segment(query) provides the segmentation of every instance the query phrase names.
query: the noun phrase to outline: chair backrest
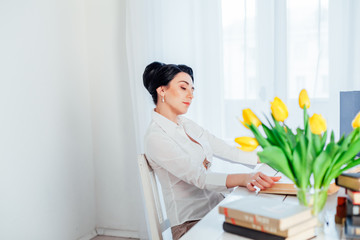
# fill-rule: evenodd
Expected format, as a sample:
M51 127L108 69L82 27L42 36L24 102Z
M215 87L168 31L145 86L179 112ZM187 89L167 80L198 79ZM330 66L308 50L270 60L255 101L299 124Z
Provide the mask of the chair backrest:
M144 154L140 154L138 157L138 162L143 190L145 201L146 208L148 219L150 229L151 239L158 239L162 240L163 238L162 233L170 227L170 223L168 219L164 219L162 211L159 193L158 187L154 171L150 166Z

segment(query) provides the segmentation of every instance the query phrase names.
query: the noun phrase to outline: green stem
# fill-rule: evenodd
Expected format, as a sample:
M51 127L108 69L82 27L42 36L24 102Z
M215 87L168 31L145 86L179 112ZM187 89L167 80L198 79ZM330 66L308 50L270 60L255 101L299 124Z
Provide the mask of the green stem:
M302 187L298 189L297 193L297 197L300 203L301 204L305 206L309 206L311 203L311 199L308 198L308 188L306 187Z
M327 197L328 196L327 193L328 188L324 188L326 189L315 189L314 198L314 203L312 211L313 215L316 216L319 214L324 207L326 203Z
M312 214L313 216L317 216L325 206L327 199L327 194L328 186L327 188L315 189L314 188L314 192L310 192L310 188L299 188L297 193L297 197L300 203L301 204L312 208Z

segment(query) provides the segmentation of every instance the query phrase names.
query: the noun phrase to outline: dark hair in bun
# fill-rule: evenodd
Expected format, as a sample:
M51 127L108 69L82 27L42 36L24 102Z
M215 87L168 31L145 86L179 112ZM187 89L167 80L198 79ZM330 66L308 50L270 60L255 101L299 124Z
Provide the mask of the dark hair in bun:
M169 83L178 73L183 72L189 74L193 82L194 82L193 76L193 72L191 68L185 65L167 64L162 63L158 62L153 62L146 67L143 76L143 83L145 87L151 95L154 103L157 104L157 93L156 89L160 86L167 86Z

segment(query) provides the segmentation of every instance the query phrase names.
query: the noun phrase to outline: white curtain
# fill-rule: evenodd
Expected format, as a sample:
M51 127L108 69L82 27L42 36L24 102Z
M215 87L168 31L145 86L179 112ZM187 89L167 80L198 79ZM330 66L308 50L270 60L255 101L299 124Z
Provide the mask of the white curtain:
M218 135L222 134L221 118L223 117L222 106L222 62L221 5L221 1L215 0L178 0L174 1L160 0L149 1L145 0L132 0L127 2L127 52L132 92L132 100L136 122L138 142L137 148L139 153L143 151L143 137L150 120L151 111L154 107L150 96L143 86L142 79L142 74L147 64L153 61L158 61L166 63L185 64L193 68L194 72L195 98L187 116Z
M223 0L224 61L225 90L224 95L225 129L224 136L230 139L242 135L248 135L249 131L240 125L233 116L241 116L241 109L250 107L264 120L263 113L269 116L270 108L270 102L275 96L279 96L289 107L289 117L287 124L294 127L302 125L302 113L298 106L298 94L302 88L307 88L312 104L309 114L320 113L327 119L328 129L332 129L337 136L339 132L339 92L345 90L360 90L359 67L360 51L359 47L360 23L358 14L360 7L359 1L345 0L287 0Z
M355 0L330 0L329 9L329 21L330 28L329 37L330 53L329 57L330 67L330 76L337 87L341 90L360 90L360 13L360 2Z

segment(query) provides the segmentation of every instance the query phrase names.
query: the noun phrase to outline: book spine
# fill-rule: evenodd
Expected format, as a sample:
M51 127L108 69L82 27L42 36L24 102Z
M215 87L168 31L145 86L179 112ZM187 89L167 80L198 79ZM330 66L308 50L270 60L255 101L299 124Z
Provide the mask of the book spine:
M280 221L276 219L272 219L267 217L256 215L241 211L227 208L220 206L219 208L219 212L227 217L232 218L238 219L238 220L247 222L252 223L257 225L261 225L266 226L279 228L280 230Z
M360 226L360 216L351 216L351 218L353 225Z
M352 204L356 205L360 205L360 201L359 198L360 192L349 190L351 189L346 189L346 193L347 193L352 202Z
M269 226L260 224L256 224L248 222L241 221L237 219L226 217L225 220L226 222L239 226L253 229L259 231L276 235L284 237L287 237L288 235L287 231L284 231L278 230L276 226Z
M347 237L354 238L359 238L360 236L360 226L353 225L352 221L353 220L349 217L346 218L345 227L345 235L346 233Z
M335 179L335 181L336 185L337 185L344 188L349 189L353 191L360 191L360 185L357 179L354 183L354 180L351 180L351 178L346 178L348 177L342 176L341 175Z
M286 238L262 232L250 229L245 228L238 226L225 222L224 221L223 226L224 231L242 236L253 239L258 239L277 240L282 240Z
M353 206L348 206L346 207L347 211L347 216L354 215L360 215L360 206L352 205Z
M346 208L346 214L347 216L356 215L360 215L360 206L358 205L353 205L351 201L352 200L347 199Z

